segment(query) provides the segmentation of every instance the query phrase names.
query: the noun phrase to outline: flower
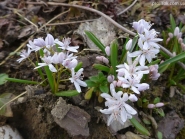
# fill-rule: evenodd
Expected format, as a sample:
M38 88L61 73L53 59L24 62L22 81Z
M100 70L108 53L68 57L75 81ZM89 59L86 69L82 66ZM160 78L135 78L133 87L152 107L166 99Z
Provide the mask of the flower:
M45 39L45 40L41 38L36 39L35 38L33 42L34 44L35 45L39 47L41 47L41 48L46 46L47 48L51 48L53 45L54 47L55 41L52 35L51 34L47 34L46 38Z
M138 63L138 58L137 58L133 61L132 62L132 58L128 56L127 57L127 63L122 64L115 66L119 69L115 71L119 72L118 73L118 76L124 76L122 75L127 76L129 76L141 74L148 74L149 72L148 67L146 66L136 66Z
M64 50L67 50L73 52L79 52L76 50L80 47L78 46L74 46L72 47L68 45L71 43L71 38L64 38L62 42L58 40L57 40L54 42L60 46L62 47L58 47Z
M105 51L108 57L109 55L110 57L110 47L108 46L106 46Z
M144 67L145 63L146 58L149 63L151 62L153 58L155 58L157 53L159 53L159 49L151 46L147 45L147 43L144 43L144 44L140 41L139 40L138 44L141 50L133 52L134 53L129 53L128 56L131 57L137 57L139 58L139 62L142 67L143 65Z
M55 72L57 72L56 68L52 65L52 57L50 56L41 58L44 62L45 63L38 63L39 66L34 68L35 69L37 69L44 66L49 66L50 71Z
M160 74L159 72L158 74L158 65L156 64L157 65L153 65L149 66L149 73L150 77L149 78L153 80L157 80L159 78Z
M151 25L148 21L147 23L144 19L142 19L137 22L133 22L133 26L132 26L138 33L142 34L144 32L144 28L145 29L149 30L151 28L152 24Z
M72 54L67 53L66 55L65 53L65 57L62 63L63 66L70 69L73 68L75 68L77 64L77 59L76 61L77 56L73 56L73 52Z
M96 59L106 64L110 63L109 62L109 61L106 57L102 56L97 56Z
M181 38L182 36L182 31L181 33L179 27L176 27L174 31L174 36L178 37L176 38Z
M157 38L158 31L157 33L154 29L150 30L144 29L145 34L144 32L144 34L139 34L139 38L140 37L138 41L138 42L141 41L145 44L142 46L148 47L146 48L153 47L158 48L159 50L160 46L156 43L158 42L163 40L164 39Z
M113 84L110 84L110 89L111 95L110 95L106 93L102 93L101 96L102 97L106 99L105 106L109 107L106 109L100 110L100 112L105 114L109 114L109 119L108 117L107 124L108 126L115 120L119 121L122 125L123 124L125 123L127 119L131 119L133 114L134 115L138 112L131 107L131 106L126 103L127 100L128 102L128 98L129 98L127 93L122 94L124 93L121 91L115 92L115 89Z
M28 58L31 52L31 49L29 47L27 51L26 50L22 50L20 54L21 58L17 60L19 63L23 61L24 59Z
M107 81L110 83L112 83L113 82L115 77L113 76L115 75L110 75L107 77Z
M145 91L143 90L149 89L149 85L145 83L140 83L140 81L143 75L141 74L137 75L136 77L136 75L130 76L126 76L126 78L125 78L118 76L118 78L121 82L122 80L122 85L120 85L124 88L129 88L134 92L137 94L140 94L140 91Z
M126 50L129 51L131 49L132 45L132 39L131 39L127 42L126 46Z
M34 45L34 44L30 39L29 44L26 45L32 50L30 51L35 51L35 52L41 49L41 47Z
M80 79L82 78L81 75L83 71L83 68L79 69L75 74L74 68L71 69L72 77L68 79L73 83L74 83L76 89L80 94L81 90L80 86L86 87L88 85L83 81Z
M139 99L134 95L136 94L130 94L128 99L132 102L135 102Z

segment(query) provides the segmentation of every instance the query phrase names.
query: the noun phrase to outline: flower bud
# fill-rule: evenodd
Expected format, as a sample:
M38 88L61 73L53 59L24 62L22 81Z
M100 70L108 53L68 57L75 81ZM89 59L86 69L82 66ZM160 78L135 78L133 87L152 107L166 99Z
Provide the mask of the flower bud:
M153 104L148 104L148 106L147 107L151 109L155 108L155 105Z
M109 60L103 56L97 56L96 59L106 64L110 63L109 62Z
M182 38L179 38L178 41L179 45L180 44L183 42Z
M168 33L169 38L173 38L173 34L172 33Z
M118 87L122 87L120 86L124 83L122 81L118 80L116 86Z
M133 102L135 102L139 99L133 94L130 94L129 98L128 99Z
M110 83L112 83L114 80L114 75L110 75L107 77L107 81Z
M114 86L115 88L117 85L117 81L113 81L112 83Z
M106 46L105 51L108 57L109 55L110 57L110 47L108 46Z
M170 37L166 40L166 44L168 44L171 38Z
M156 104L155 103L155 107L160 107L164 106L164 103L160 102Z
M174 36L178 37L176 36L178 36L180 32L179 27L176 27L174 31Z
M185 44L183 43L181 43L181 47L184 52L185 50Z
M131 39L127 42L126 46L126 50L129 51L131 49L132 45L132 39Z

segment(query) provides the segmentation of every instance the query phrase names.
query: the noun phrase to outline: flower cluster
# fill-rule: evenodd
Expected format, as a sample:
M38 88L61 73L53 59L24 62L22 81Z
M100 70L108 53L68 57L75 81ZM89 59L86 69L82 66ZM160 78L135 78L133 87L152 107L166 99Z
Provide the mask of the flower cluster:
M124 124L124 122L128 119L132 118L132 114L133 115L137 113L132 107L125 103L128 101L134 102L138 100L137 96L135 95L139 95L142 91L149 89L149 84L141 82L144 74L148 74L150 80L157 80L160 75L158 72L158 65L154 65L148 66L146 65L152 62L152 59L156 58L156 56L159 52L160 47L157 43L163 40L159 38L157 38L158 31L157 33L154 29L150 29L152 25L148 22L144 21L146 20L141 19L140 21L136 22L133 23L133 27L137 32L139 37L138 42L138 46L139 50L133 52L131 51L132 43L133 40L131 39L127 42L126 47L125 45L127 52L127 57L125 62L116 66L117 68L116 73L117 71L117 77L112 76L114 75L109 75L107 78L108 82L111 83L110 88L111 93L112 97L104 92L101 96L106 99L105 106L109 107L108 108L108 109L101 110L102 113L111 115L110 116L107 123L109 126L112 120L117 120L121 123ZM99 56L97 59L107 64L109 63L106 58L102 56L101 59ZM120 91L116 93L114 87L124 88L122 89L127 91L124 93ZM105 47L105 51L108 57L110 54L110 47Z
M74 53L79 51L76 50L80 47L78 46L70 46L71 40L70 38L65 38L61 41L57 40L59 39L54 39L54 38L51 34L47 34L47 36L45 39L41 38L35 39L32 41L30 40L28 45L27 43L28 50L23 50L20 55L22 57L16 61L20 62L19 63L28 58L30 61L29 57L30 53L40 51L40 53L44 53L40 56L41 61L40 62L38 61L37 67L33 68L35 69L42 68L40 67L48 66L50 71L54 73L60 72L58 73L60 73L64 71L64 69L67 69L71 71L72 77L68 79L75 85L77 91L80 92L81 92L81 90L80 86L86 87L87 86L85 82L81 81L81 75L83 71L83 68L82 68L75 72L75 70L74 70L78 63L77 58L77 56L74 56Z

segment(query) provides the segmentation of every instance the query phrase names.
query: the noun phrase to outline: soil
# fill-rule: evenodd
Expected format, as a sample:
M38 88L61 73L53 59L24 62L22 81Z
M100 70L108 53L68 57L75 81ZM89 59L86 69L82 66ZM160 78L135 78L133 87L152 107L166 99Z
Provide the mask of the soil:
M124 134L128 131L131 131L137 133L134 128L130 127L118 131L116 135L111 134L111 130L107 127L102 114L95 109L97 107L104 107L102 102L100 104L95 96L90 100L84 100L85 89L76 97L69 98L65 97L63 98L66 102L68 104L76 106L90 115L90 120L87 124L89 129L89 136L71 136L65 129L60 127L56 122L51 112L57 104L59 98L55 96L50 92L49 87L37 88L30 94L23 95L23 98L17 100L10 104L13 113L13 117L8 117L0 116L0 125L4 125L7 124L17 129L24 139L122 139ZM25 61L20 64L16 61L19 57L18 53L14 51L23 44L33 34L35 39L40 36L45 37L48 32L57 37L58 36L62 37L65 36L72 37L72 45L79 45L81 50L88 47L81 36L74 35L73 32L79 27L80 23L57 26L48 26L39 32L35 33L35 28L22 18L26 17L38 26L42 25L58 14L68 9L67 7L55 6L48 6L39 5L35 6L30 4L25 4L30 0L16 0L13 2L10 0L5 0L0 2L0 62L7 61L0 65L0 73L5 73L9 75L9 77L29 80L40 81L37 73L33 72L33 68L29 63ZM171 13L177 17L177 22L182 21L183 23L185 18L182 15L183 8L171 7L167 7L163 6L155 10L151 10L143 3L148 1L146 0L142 2L141 1L137 2L144 6L145 11L149 10L149 13L145 13L140 9L136 7L120 16L114 16L117 12L114 6L120 4L119 1L112 3L101 1L97 8L108 15L114 15L113 19L129 28L131 27L130 23L139 18L144 18L151 19L151 21L155 23L155 28L160 31L167 28L169 24L169 18L165 17ZM153 83L150 90L147 92L152 94L152 97L161 97L163 101L168 104L163 109L168 116L163 118L156 114L153 115L158 123L170 123L169 113L174 112L171 117L175 116L176 129L168 139L173 139L173 136L183 139L185 138L184 120L185 116L184 109L185 111L185 96L181 94L175 94L174 98L169 98L170 89L166 87L165 81L168 75L162 75L158 82ZM84 80L88 79L88 77L96 74L97 70L93 69L92 65L96 62L95 57L99 55L99 52L90 52L86 51L78 56L78 60L82 61L84 70ZM67 21L65 22L98 18L96 14L83 11L74 8L73 11L57 19L56 22ZM7 93L11 93L15 95L18 95L25 91L29 86L23 84L8 82L5 84L0 86L0 94ZM174 125L170 124L159 124L158 130L169 126L172 127L164 131L168 133L174 131ZM65 84L60 88L75 89L72 85ZM116 33L118 37L126 35L117 28ZM15 8L18 12L22 14L22 17L18 16L11 8ZM88 1L84 1L84 6L92 6L93 0L89 5ZM123 9L129 5L128 3L121 8ZM151 138L156 138L153 132ZM119 39L120 44L124 39ZM10 58L6 59L10 54L12 55ZM65 0L60 0L63 2L69 2ZM31 59L36 58L31 55ZM25 44L21 49L26 47ZM138 119L142 116L138 115ZM31 88L35 88L32 85Z

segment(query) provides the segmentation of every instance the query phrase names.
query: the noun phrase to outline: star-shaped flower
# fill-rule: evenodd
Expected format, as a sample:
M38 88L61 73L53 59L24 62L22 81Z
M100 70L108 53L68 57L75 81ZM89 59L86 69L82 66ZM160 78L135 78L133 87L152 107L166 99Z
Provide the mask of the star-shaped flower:
M87 85L84 81L80 80L82 79L81 75L83 72L83 68L79 69L75 74L74 68L72 68L71 71L72 77L68 79L73 83L74 83L76 89L80 94L81 90L81 87L80 86L86 87Z
M22 50L20 54L21 58L17 60L19 63L23 61L24 59L28 58L31 52L31 49L29 47L27 51L26 50Z
M123 124L125 123L127 119L131 119L133 114L134 115L138 112L135 110L129 105L126 102L129 98L127 93L123 93L122 91L115 92L115 89L113 84L110 84L110 87L111 95L110 95L106 93L102 93L101 96L106 99L105 106L109 107L108 108L103 110L100 110L101 113L108 114L110 115L107 121L107 124L108 126L115 120L119 121L122 125Z

